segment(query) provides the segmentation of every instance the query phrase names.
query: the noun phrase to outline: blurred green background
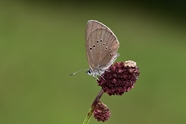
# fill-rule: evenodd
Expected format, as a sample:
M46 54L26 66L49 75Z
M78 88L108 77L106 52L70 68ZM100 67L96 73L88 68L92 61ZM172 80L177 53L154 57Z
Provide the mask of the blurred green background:
M16 1L10 0L4 1L0 0L0 5L0 124L81 124L93 100L100 90L93 78L82 72L70 77L69 74L80 69L88 68L85 50L85 27L88 20L95 19L110 27L117 36L120 42L120 46L119 50L120 56L117 61L133 60L137 62L141 73L134 89L122 96L113 96L111 97L106 94L101 99L111 109L111 117L105 124L167 124L186 124L186 94L185 90L186 84L186 65L186 31L184 2L178 1L151 1L151 3L134 1L130 2L106 1L59 1L33 1L29 0L25 1L21 0ZM93 117L89 124L97 124L98 122Z

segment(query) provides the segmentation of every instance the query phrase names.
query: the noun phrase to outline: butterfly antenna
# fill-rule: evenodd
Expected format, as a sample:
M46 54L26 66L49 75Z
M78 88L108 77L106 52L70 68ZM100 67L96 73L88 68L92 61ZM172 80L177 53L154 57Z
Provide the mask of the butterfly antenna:
M87 69L84 69L77 71L69 75L71 76L75 75L75 74L84 70L88 70Z

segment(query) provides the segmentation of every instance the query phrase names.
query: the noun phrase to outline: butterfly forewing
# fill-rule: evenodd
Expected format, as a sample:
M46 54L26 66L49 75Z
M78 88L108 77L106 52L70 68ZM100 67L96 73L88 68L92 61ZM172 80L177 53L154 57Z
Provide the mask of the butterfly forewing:
M91 20L89 21L88 21L86 29L86 49L87 57L90 68L94 71L96 71L100 69L106 69L114 62L117 57L118 56L117 51L119 47L119 43L115 35L114 34L108 27L101 23L95 20Z

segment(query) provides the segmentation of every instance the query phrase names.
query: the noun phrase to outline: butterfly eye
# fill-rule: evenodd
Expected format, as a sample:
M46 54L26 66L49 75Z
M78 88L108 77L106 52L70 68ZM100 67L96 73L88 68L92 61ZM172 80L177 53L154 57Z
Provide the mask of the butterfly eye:
M105 43L102 44L105 45Z
M90 69L85 72L90 75L92 74L92 70Z
M92 46L95 47L95 44Z
M98 39L97 42L98 43L99 43Z
M88 48L91 50L89 51L92 51L92 47Z
M102 42L102 39L99 41Z

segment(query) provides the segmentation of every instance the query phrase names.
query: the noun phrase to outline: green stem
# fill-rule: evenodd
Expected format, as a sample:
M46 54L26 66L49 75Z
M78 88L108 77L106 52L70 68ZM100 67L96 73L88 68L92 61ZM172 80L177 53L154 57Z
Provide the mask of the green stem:
M88 124L90 120L91 116L92 115L94 110L96 106L99 102L101 97L104 92L102 89L96 97L92 104L90 109L89 109L88 113L85 118L83 122L83 124Z

